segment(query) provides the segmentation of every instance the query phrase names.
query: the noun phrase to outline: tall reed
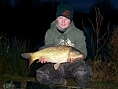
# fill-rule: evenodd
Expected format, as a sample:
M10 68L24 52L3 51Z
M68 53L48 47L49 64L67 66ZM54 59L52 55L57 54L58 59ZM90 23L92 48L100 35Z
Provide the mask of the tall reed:
M93 74L92 78L89 80L94 81L114 81L114 79L117 83L117 80L115 79L117 75L118 65L118 63L116 61L118 57L117 54L116 49L118 52L118 44L116 43L114 42L116 42L118 38L116 37L118 34L118 32L114 32L114 36L113 34L112 37L111 37L110 32L111 28L110 30L110 23L108 23L107 28L107 29L102 28L103 17L101 13L100 12L99 8L95 7L96 16L95 17L95 23L93 22L89 19L88 20L90 21L91 25L91 45L87 47L90 48L89 52L90 52L94 55L93 59L92 59L88 57L87 63L91 66ZM106 31L103 33L101 33L103 29L104 30ZM110 36L111 38L113 39L109 40ZM84 28L84 23L83 26Z
M27 66L28 62L27 60L23 60L20 56L21 53L24 52L28 51L29 47L27 44L29 43L25 40L21 40L21 41L15 38L14 38L11 40L10 41L7 37L6 39L6 36L1 36L0 39L0 73L1 75L5 74L9 75L22 76L27 76L29 71L28 67Z

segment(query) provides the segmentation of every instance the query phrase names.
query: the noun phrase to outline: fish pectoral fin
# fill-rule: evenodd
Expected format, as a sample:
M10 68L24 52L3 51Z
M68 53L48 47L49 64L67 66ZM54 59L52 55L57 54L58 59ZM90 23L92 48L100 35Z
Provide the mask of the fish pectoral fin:
M57 70L60 64L61 63L58 63L54 64L54 69Z

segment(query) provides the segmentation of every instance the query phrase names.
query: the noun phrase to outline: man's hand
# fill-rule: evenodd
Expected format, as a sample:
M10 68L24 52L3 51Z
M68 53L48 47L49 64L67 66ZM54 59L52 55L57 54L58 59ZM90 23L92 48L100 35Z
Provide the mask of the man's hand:
M69 58L68 57L67 62L73 62L78 60L82 60L83 58L84 57L80 57L78 58Z
M48 61L43 57L40 57L38 61L38 62L45 63Z

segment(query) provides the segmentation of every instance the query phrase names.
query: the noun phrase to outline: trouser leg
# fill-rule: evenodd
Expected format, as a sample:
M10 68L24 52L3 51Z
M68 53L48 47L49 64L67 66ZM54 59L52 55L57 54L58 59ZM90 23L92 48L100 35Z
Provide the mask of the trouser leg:
M56 69L55 71L53 65L55 64L47 64L37 70L36 71L36 78L39 83L44 84L48 84L52 83L54 78L57 76L58 76L58 72Z
M74 64L76 65L72 67L72 74L75 79L75 81L77 84L77 86L79 86L83 88L88 88L89 87L88 84L88 80L91 75L90 76L91 70L90 71L88 67L90 67L83 62L79 62Z
M67 83L68 82L64 79L68 77L69 74L70 76L70 72L64 70L68 70L69 68L69 66L66 66L65 68L65 64L63 65L62 63L60 66L56 71L54 68L54 64L47 64L37 70L36 73L36 78L39 83L44 84L57 84L66 85Z
M75 62L73 63L67 63L61 64L59 68L57 69L59 70L55 70L53 66L55 65L53 64L47 64L44 66L40 68L36 71L36 78L39 83L47 84L51 83L56 84L60 84L61 81L65 78L71 77L76 79L75 80L77 84L77 86L83 87L87 88L88 86L88 80L90 76L90 72L91 72L88 67L84 62Z

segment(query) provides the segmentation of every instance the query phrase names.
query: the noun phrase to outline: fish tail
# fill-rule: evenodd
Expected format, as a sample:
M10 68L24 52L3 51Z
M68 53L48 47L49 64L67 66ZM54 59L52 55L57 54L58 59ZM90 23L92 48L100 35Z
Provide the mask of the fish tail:
M30 67L30 66L33 62L33 60L34 62L32 53L22 53L21 56L26 59L29 59L29 63L28 67Z
M22 53L21 56L22 57L26 59L30 59L30 57L31 53Z
M28 67L30 67L30 65L35 61L32 59L32 55L31 58L29 60L29 66Z

